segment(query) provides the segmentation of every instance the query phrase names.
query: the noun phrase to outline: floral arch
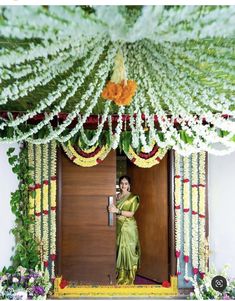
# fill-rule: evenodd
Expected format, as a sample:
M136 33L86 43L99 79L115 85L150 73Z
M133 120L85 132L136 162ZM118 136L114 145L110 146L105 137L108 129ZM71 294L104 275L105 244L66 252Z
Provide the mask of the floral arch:
M0 57L1 84L0 93L0 110L19 113L2 113L0 123L0 141L20 141L24 140L40 144L56 139L63 143L69 140L78 132L84 135L84 124L93 115L98 116L93 139L86 139L87 145L91 146L96 143L103 129L109 124L110 140L110 147L115 149L121 139L121 132L129 131L131 135L131 143L134 148L142 146L149 152L153 140L162 148L173 148L183 155L204 150L216 154L224 154L235 150L234 99L234 58L232 54L234 47L234 24L235 6L135 6L131 8L123 6L46 6L13 7L3 5L0 9L0 44L1 48ZM112 121L116 118L115 127ZM129 118L125 122L125 114ZM67 113L61 117L61 112ZM145 127L149 130L146 135Z

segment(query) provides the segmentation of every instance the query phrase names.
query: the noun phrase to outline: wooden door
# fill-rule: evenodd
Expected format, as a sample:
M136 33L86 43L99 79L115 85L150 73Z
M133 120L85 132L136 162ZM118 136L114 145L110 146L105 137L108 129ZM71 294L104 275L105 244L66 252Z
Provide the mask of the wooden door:
M108 226L108 215L107 208L109 195L115 195L116 159L115 151L111 151L104 161L96 166L87 168L78 166L69 160L65 154L61 150L61 168L60 172L61 176L61 201L59 245L58 251L59 255L60 273L65 279L75 281L80 284L106 284L115 283L116 238L115 219L114 220L114 226Z
M140 194L140 205L135 215L137 221L140 239L141 249L141 266L137 274L144 277L151 279L157 282L162 282L165 280L169 279L169 262L168 211L168 170L167 154L159 164L154 166L151 168L140 168L129 162L128 165L128 174L130 175L132 183L131 191L136 194Z

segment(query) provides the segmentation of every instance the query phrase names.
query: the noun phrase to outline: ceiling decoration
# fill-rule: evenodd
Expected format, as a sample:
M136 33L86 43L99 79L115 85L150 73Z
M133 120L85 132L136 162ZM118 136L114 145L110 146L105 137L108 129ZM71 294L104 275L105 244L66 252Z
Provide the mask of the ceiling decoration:
M25 140L35 143L46 143L54 139L64 143L79 133L86 135L85 122L92 115L99 115L93 138L87 144L87 148L96 144L103 129L108 127L111 137L109 147L116 149L120 140L121 131L131 131L131 147L135 149L143 147L145 152L151 151L153 142L162 148L173 148L183 155L204 150L216 154L223 154L235 151L235 6L97 6L92 7L76 6L1 6L0 14L0 111L21 111L16 117L11 114L2 114L0 120L0 142ZM124 103L105 99L103 91L113 81L118 53L121 53L119 67L123 64L117 77L125 70L120 80L114 83L122 86L122 93L127 87L128 80L136 85L131 94L131 99ZM44 117L32 126L29 121L42 113ZM61 112L67 112L66 118L62 121L57 118ZM117 121L114 126L111 119L117 114ZM128 124L123 116L128 116Z

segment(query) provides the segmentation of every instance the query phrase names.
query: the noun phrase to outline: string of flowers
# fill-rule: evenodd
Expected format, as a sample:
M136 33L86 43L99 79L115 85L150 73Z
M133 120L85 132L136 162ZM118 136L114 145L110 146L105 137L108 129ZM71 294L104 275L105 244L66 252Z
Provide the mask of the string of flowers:
M198 200L199 202L198 193L198 168L199 170L198 161L198 155L196 154L192 154L192 206L192 261L193 275L197 275L199 271L198 262L199 250L198 246L199 234L198 230L199 226L198 207Z
M67 91L68 94L67 99L73 96L77 88L82 85L86 77L91 71L98 59L99 52L96 47L97 47L97 41L91 43L87 48L86 55L92 48L98 56L94 60L93 57L87 58L84 54L83 59L85 60L85 64L76 72L72 73L69 77L61 81L57 88L41 101L39 102L33 110L15 119L11 120L1 124L0 129L2 129L7 126L11 127L15 127L21 124L41 112L46 108L52 105L61 95ZM58 108L57 115L61 111L66 104L65 100ZM70 58L71 67L78 58ZM71 87L73 87L72 91L74 91L71 95L70 93Z
M76 92L78 87L83 83L85 79L88 75L91 70L90 68L93 68L103 50L103 45L101 44L100 48L96 49L96 56L97 54L96 60L93 60L91 56L86 62L85 65L75 74L76 78L76 83L70 87L71 90L61 102L57 105L55 107L51 112L47 114L43 121L42 121L37 125L32 128L27 132L23 133L18 129L19 134L17 138L15 137L8 141L13 141L17 140L18 141L25 140L37 144L46 143L53 139L62 132L63 132L76 116L76 113L85 106L85 101L87 97L89 97L94 88L94 84L90 84L91 90L87 90L82 99L80 103L77 104L73 113L69 114L65 122L61 125L54 131L51 130L47 138L41 139L37 139L27 138L36 133L45 126L49 124L49 123L65 106L67 102ZM0 138L0 141L6 141L6 138ZM88 115L89 117L90 112L89 110Z
M90 83L88 88L81 98L79 103L77 103L72 113L68 115L65 121L54 130L51 130L47 138L34 140L33 139L34 143L44 143L48 142L52 139L58 138L56 139L62 143L67 141L77 133L85 122L87 118L91 113L93 109L96 105L105 81L105 74L107 74L113 57L115 53L115 49L109 49L108 54L105 60L101 64L97 73L96 79L95 83ZM62 134L65 130L68 125L73 121L76 116L78 118L78 122L76 126L71 130L69 134L65 135ZM80 114L80 110L87 104L87 100L92 97L91 102L85 113L81 118ZM97 89L94 95L92 95L95 88ZM102 78L100 82L99 78Z
M115 149L119 146L118 145L120 139L120 135L122 131L123 123L122 116L124 112L124 106L120 106L118 112L118 116L117 125L115 129L115 133L112 135L112 139L111 146L114 150Z
M56 144L54 140L48 144L40 145L28 144L28 158L30 158L28 165L31 161L32 171L35 176L35 184L30 189L34 190L36 195L35 198L35 208L34 225L35 229L34 236L35 240L40 244L41 265L44 270L49 273L52 281L55 277L56 243L56 159L57 155Z
M42 173L41 166L41 145L37 145L35 151L35 160L36 158L35 165L35 238L41 247L42 246L41 241L41 236L42 238L41 231L41 171ZM41 256L41 263L42 261L43 260ZM42 256L42 250L40 250Z
M17 12L12 6L3 11L6 18L2 23L1 34L5 36L9 36L9 30L13 38L22 39L36 37L48 40L51 36L54 42L70 35L73 37L75 33L83 39L83 35L86 31L88 36L95 36L108 32L108 38L113 41L119 40L133 43L144 38L149 39L156 43L163 43L167 41L178 42L183 42L189 40L203 39L207 37L215 38L218 37L230 37L234 32L232 20L235 14L233 6L227 6L223 7L215 6L189 6L173 7L170 9L164 9L164 6L144 6L141 10L141 17L137 19L134 23L128 26L127 21L123 15L122 11L116 7L110 7L100 6L96 7L91 17L85 13L81 7L72 7L68 10L64 8L49 6L46 11L39 7L29 7L25 8L17 8ZM34 15L33 24L29 22L27 16ZM217 25L221 29L219 32L213 29ZM187 23L187 27L182 26L183 21ZM151 26L146 26L146 19ZM22 28L20 32L17 27ZM63 25L66 19L66 26Z
M48 64L46 68L46 72L42 70L41 74L37 73L35 75L32 79L27 81L21 82L17 80L14 84L3 88L1 92L0 93L0 105L6 104L9 99L13 101L19 99L19 98L28 95L30 91L31 92L35 90L38 85L43 83L43 87L44 86L51 81L54 77L58 76L58 74L63 73L73 66L74 62L75 62L76 58L74 58L68 57L66 61L62 61L60 57L56 60L56 62L53 61Z
M62 144L61 143L62 147L66 154L72 162L80 166L85 167L91 167L96 165L102 162L108 154L110 151L110 147L107 145L103 145L102 147L96 146L91 147L91 149L85 150L83 150L79 148L79 151L76 151L74 147L72 145L70 141L69 140L68 145Z
M35 165L34 156L34 152L33 145L29 143L28 146L28 165L30 168L30 175L33 180L34 178L34 169ZM31 193L29 193L29 214L34 220L35 199L35 195ZM33 191L34 189L34 184L36 183L32 183L29 188L30 191ZM34 233L35 235L34 230L34 224L32 224L30 229L33 235Z
M196 280L198 273L203 278L207 269L207 262L206 262L208 254L205 227L205 205L206 201L205 190L206 176L205 178L206 166L205 164L206 156L204 151L199 154L194 154L189 157L182 157L175 151L175 160L174 167L175 179L174 183L175 219L175 237L176 235L175 243L177 263L177 274L181 275L180 266L180 257L183 250L184 255L183 259L185 267L184 272L184 280L188 282L193 279L188 276L192 273ZM189 271L188 267L190 260L192 257L192 271ZM183 179L181 179L181 168L183 171ZM183 198L183 210L182 207L182 196ZM180 223L183 223L183 227L181 227Z
M167 149L163 149L159 148L155 145L154 145L151 152L147 153L141 152L138 155L130 145L129 150L128 152L124 151L128 158L133 163L137 166L143 168L149 168L157 164L159 164L165 155L167 151Z
M175 175L174 184L174 200L175 206L174 204L175 212L175 246L176 250L175 253L177 260L177 275L181 274L180 266L181 250L181 232L182 212L182 201L181 195L182 191L182 187L181 183L182 183L181 177L180 166L180 155L176 152L174 152L175 156L175 161L174 166L175 172L174 170Z
M72 132L67 134L68 126L76 117L83 126L89 114L104 114L102 101L100 96L108 80L110 72L117 68L117 73L112 76L112 83L106 94L106 98L113 95L118 105L126 105L124 112L129 115L137 114L136 120L132 124L131 134L134 147L144 146L145 150L151 149L151 143L147 143L145 135L145 123L139 118L143 114L148 115L147 123L151 137L161 148L172 148L182 155L189 155L194 152L204 151L222 155L235 151L235 128L234 119L235 115L234 76L234 60L233 55L235 30L233 24L235 10L234 6L183 6L179 7L143 6L136 8L138 14L133 18L129 7L101 6L92 8L92 15L84 7L76 6L69 9L63 7L20 7L0 7L1 26L0 31L3 41L0 51L0 102L6 110L14 108L27 106L28 99L33 98L33 108L28 108L16 120L5 117L0 120L0 141L8 142L25 140L34 143L47 143L55 138L63 142L67 141L80 129L80 125ZM24 127L22 123L46 110L45 119L33 127ZM64 122L58 124L58 129L54 130L51 126L52 121L65 109L69 111L69 115ZM111 62L102 65L108 47L113 48L114 52ZM128 86L125 67L129 76L137 84L139 93L135 93L134 85ZM116 104L111 104L108 110L108 115L119 113ZM45 129L45 137L37 140L34 135ZM114 69L112 62L120 47L124 52L116 57ZM47 96L44 90L52 84L54 84ZM96 72L97 63L101 64L102 72ZM119 143L120 135L115 138L114 148ZM84 70L92 77L85 81ZM95 92L95 97L93 103L88 100ZM77 72L83 68L81 77ZM177 128L175 121L181 120ZM8 47L10 43L16 47ZM217 149L218 144L223 147ZM80 96L76 97L77 91Z
M106 101L105 105L104 114L102 115L102 119L100 123L97 128L96 133L92 138L92 139L89 140L86 135L84 131L84 127L82 125L80 130L81 136L83 140L86 144L86 145L91 146L97 143L98 140L100 136L103 129L104 123L106 122L109 111L111 101ZM99 118L98 119L99 121Z
M190 258L190 217L189 213L190 207L190 192L189 187L190 183L189 174L189 158L184 156L183 161L184 168L183 189L183 202L184 222L184 255L185 269L184 278L187 283L189 281L188 272L188 265Z
M48 190L48 183L49 185L48 176L48 144L44 144L43 146L42 144L42 160L43 158L42 164L42 168L43 176L42 181L43 179L42 186L42 230L43 258L44 269L48 269L49 259L49 239L48 218L49 209Z
M56 178L57 171L56 173L57 167L57 159L56 161L57 155L57 145L55 140L52 140L50 143L50 191L49 189L50 197L50 248L51 270L51 279L54 280L55 278L55 271L56 249L56 203L57 205L56 198L56 192L57 188L56 183L57 176Z
M188 58L182 55L182 51L176 47L173 49L167 44L163 46L154 46L150 43L146 42L147 49L149 50L151 55L155 56L159 61L160 59L160 64L166 65L170 72L165 73L169 76L168 86L169 84L172 88L172 80L177 82L175 91L178 97L186 110L187 112L189 108L193 112L199 114L205 113L208 109L206 108L210 107L217 110L222 108L218 108L218 101L224 100L223 107L228 109L228 105L229 101L225 102L226 98L224 95L218 95L218 93L212 86L209 90L208 87L204 87L195 80L195 72L200 76L203 71L198 69L194 67L194 65L188 63ZM194 75L190 77L190 82L186 81L184 76L184 71L189 73ZM196 93L204 96L203 97L202 100L197 97L195 99ZM209 105L204 106L205 96ZM192 87L196 88L196 92L190 93L192 91ZM164 72L164 70L168 71L165 67L160 71ZM179 87L183 87L184 94ZM177 79L174 78L177 73ZM214 99L216 96L216 100Z
M108 100L112 100L119 106L123 106L130 105L131 102L137 88L136 82L132 80L127 80L127 76L125 67L124 62L124 58L122 53L120 49L115 57L114 64L114 70L111 79L106 85L102 92L101 96L105 99Z
M136 121L133 115L134 115L133 110L133 108L130 113L130 120L129 124L132 134L132 139L131 143L133 148L138 148L139 144L140 137L139 136L139 132L137 128Z
M199 268L200 276L203 278L207 270L206 253L206 249L205 251L206 245L206 220L205 222L206 216L205 208L206 198L205 192L206 186L205 188L206 181L205 172L206 164L205 162L206 158L206 154L205 152L201 152L199 156Z

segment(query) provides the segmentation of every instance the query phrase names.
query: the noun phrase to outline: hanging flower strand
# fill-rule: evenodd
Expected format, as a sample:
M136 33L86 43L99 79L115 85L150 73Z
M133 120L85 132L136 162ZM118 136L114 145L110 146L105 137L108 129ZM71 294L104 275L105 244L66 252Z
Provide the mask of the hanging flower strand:
M103 90L101 95L103 99L112 100L119 106L129 106L135 93L137 88L137 83L133 80L127 80L125 67L123 55L120 50L115 57L113 73L111 79L107 84Z

